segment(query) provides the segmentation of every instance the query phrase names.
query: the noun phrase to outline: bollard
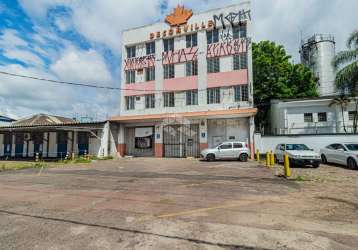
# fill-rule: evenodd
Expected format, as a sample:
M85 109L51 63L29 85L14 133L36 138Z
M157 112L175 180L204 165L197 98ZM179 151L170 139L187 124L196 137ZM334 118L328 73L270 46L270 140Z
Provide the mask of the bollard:
M260 162L260 158L259 149L257 149L256 152L256 161L259 162Z
M290 177L291 175L290 166L288 154L286 153L284 157L284 169L285 177Z
M85 150L84 153L84 158L87 159L87 150Z
M35 161L38 162L39 160L39 155L38 151L35 155Z
M74 160L75 158L75 154L76 153L72 152L71 159Z
M274 154L271 150L270 152L270 166L274 166L275 164Z
M266 154L266 166L269 167L270 167L270 154L268 151Z

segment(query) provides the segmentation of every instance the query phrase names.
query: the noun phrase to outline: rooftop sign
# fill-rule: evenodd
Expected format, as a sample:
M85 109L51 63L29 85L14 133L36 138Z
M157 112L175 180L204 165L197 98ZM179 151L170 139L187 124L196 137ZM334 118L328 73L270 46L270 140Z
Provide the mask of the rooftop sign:
M192 10L185 9L184 6L182 6L178 5L173 11L173 13L169 15L167 15L165 21L171 26L179 26L187 23L187 22L193 14Z

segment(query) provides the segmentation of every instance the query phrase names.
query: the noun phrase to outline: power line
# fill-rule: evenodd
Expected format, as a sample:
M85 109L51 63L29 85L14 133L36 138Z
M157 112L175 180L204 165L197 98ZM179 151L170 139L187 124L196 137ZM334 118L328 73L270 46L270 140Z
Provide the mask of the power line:
M75 86L102 89L114 90L127 91L143 92L158 93L167 92L171 92L173 91L163 90L155 90L137 89L123 88L117 87L103 86L96 84L91 84L81 83L62 81L57 80L42 78L32 76L16 74L3 71L0 71L0 74L10 76L23 78L49 82L57 84L62 84ZM198 92L203 91L207 91L207 87L203 89L197 89ZM235 86L241 86L241 84L237 85Z
M36 80L43 81L51 82L53 83L71 85L85 87L96 88L114 90L119 90L121 89L117 87L103 86L91 84L79 83L63 81L54 80L52 79L48 79L31 76L17 74L1 71L0 70L0 74L8 75L9 76L18 77Z

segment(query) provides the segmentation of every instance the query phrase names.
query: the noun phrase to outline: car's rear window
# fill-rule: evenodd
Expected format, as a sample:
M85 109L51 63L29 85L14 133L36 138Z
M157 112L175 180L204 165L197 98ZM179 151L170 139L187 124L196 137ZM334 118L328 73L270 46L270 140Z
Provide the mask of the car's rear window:
M358 144L345 144L345 145L348 149L349 150L354 151L358 151Z

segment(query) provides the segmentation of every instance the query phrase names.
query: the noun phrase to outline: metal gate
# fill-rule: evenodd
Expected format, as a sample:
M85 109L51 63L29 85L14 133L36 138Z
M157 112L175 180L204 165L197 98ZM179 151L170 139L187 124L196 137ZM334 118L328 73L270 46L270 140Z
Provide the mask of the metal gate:
M163 137L164 157L198 157L200 153L199 150L199 124L191 124L189 125L168 125L163 127Z

